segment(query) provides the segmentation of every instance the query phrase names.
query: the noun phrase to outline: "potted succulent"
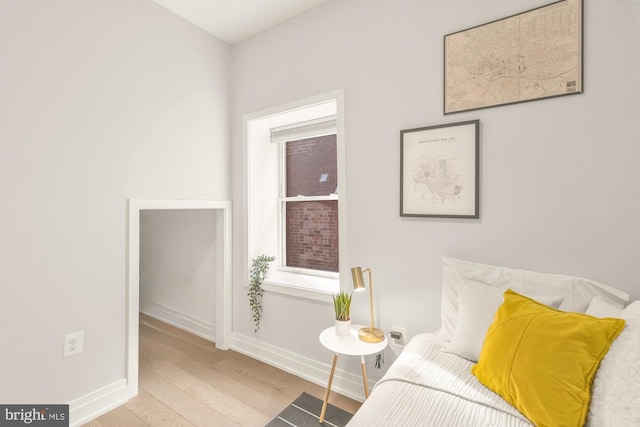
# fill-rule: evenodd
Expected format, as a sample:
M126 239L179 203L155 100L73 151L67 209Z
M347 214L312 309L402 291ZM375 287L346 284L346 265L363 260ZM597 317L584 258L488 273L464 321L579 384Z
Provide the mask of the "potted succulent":
M335 331L338 336L348 336L350 333L351 322L350 315L350 308L352 295L346 292L342 291L333 295L333 299L335 314Z

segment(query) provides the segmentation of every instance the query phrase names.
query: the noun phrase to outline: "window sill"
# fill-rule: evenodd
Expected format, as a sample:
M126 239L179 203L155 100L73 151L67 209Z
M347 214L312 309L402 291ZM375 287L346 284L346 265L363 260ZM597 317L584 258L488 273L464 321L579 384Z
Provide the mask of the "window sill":
M305 274L281 271L275 271L269 273L263 284L263 289L268 292L272 292L295 296L303 298L327 302L331 302L331 296L339 291L339 278L323 277Z

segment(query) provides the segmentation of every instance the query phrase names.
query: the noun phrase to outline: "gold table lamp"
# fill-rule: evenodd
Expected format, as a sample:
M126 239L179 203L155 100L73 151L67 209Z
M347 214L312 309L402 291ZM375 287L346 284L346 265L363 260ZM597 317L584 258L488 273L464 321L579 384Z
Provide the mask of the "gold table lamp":
M368 272L369 284L370 313L371 321L370 327L361 328L359 331L359 339L366 342L377 343L384 340L384 333L379 329L375 328L374 319L372 275L370 267L364 270L360 267L354 267L351 269L355 291L361 291L365 289L363 274L363 272Z

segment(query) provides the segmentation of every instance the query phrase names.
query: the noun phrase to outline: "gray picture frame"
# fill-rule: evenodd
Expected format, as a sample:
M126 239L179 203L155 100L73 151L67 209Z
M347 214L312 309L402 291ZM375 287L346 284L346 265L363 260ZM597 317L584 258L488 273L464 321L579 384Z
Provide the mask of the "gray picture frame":
M443 39L443 113L447 115L456 113L557 97L584 93L584 67L583 0L562 0L483 24L445 35ZM545 30L548 26L557 27L557 32Z
M480 120L470 120L466 121L402 130L400 132L400 217L457 218L479 219L480 212Z

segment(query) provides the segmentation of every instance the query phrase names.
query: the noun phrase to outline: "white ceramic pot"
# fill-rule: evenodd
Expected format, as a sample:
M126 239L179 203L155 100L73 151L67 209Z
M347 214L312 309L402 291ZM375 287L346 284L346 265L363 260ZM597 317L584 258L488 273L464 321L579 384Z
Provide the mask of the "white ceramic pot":
M350 334L351 324L351 320L343 321L339 321L341 320L334 319L335 323L335 329L336 335L341 336L349 336Z

